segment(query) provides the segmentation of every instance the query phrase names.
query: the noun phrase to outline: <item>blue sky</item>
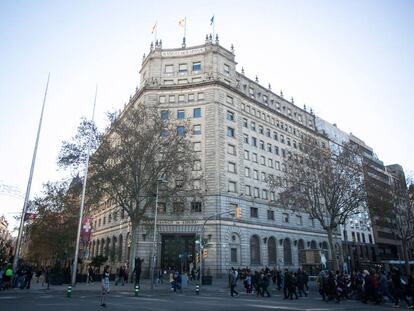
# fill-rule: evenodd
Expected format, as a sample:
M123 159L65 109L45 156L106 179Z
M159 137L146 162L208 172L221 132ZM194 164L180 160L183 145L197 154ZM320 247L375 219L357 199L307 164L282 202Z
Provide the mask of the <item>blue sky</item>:
M262 86L271 83L274 91L282 90L287 98L293 96L297 105L311 107L321 117L356 135L372 147L385 164L401 163L406 170L414 170L413 152L414 80L414 1L259 1L170 1L11 1L2 0L0 7L0 183L12 185L24 190L26 186L47 75L50 70L51 78L32 189L32 197L40 192L42 183L64 177L65 173L57 170L56 159L62 140L69 139L74 133L81 117L91 115L95 85L98 84L97 119L99 126L104 127L105 112L121 109L139 82L139 70L143 53L148 53L150 42L154 39L150 28L158 21L158 37L162 38L164 47L179 47L182 39L182 29L177 25L180 18L187 17L187 45L203 44L206 33L211 32L210 18L215 13L216 31L220 37L220 43L227 48L234 44L238 70L243 66L247 76L253 78L257 75ZM0 213L9 218L22 207L23 201L0 193Z

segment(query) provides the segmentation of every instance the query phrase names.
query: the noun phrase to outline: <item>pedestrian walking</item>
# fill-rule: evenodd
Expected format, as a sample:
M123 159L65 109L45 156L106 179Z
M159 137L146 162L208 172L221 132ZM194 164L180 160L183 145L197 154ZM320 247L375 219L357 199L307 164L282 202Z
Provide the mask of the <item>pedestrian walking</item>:
M134 274L135 272L135 286L140 284L141 267L142 265L143 259L142 259L139 257L138 256L135 260L135 267L133 271Z
M233 267L232 267L229 272L230 288L230 295L233 297L235 293L236 297L240 295L238 293L235 289L235 288L237 285L237 275Z
M102 277L101 296L101 305L102 307L106 307L106 297L110 290L109 285L109 279L110 275L109 270L109 265L105 266Z

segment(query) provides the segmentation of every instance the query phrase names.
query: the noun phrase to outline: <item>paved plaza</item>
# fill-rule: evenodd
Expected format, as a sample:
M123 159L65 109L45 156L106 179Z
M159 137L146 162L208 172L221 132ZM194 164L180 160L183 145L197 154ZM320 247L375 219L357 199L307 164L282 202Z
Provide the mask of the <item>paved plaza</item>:
M135 297L132 285L128 284L124 286L115 286L111 282L111 293L108 295L106 309L115 310L144 310L153 311L158 310L187 311L251 310L304 310L313 311L336 310L391 310L391 304L387 303L380 305L369 304L365 305L358 301L342 301L338 304L323 302L314 287L311 291L309 297L291 301L283 299L283 293L278 291L272 286L270 291L272 295L270 298L246 294L241 291L241 286L237 286L240 291L239 297L230 297L224 281L218 281L215 285L202 287L199 295L195 295L194 284L178 293L171 292L168 284L163 284L151 291L149 284L144 282L138 297ZM64 311L69 310L103 310L99 303L100 297L100 283L88 284L80 284L73 288L71 298L67 298L67 286L53 286L48 290L35 283L30 290L14 289L0 292L0 310L4 311L43 310L41 311L54 310Z

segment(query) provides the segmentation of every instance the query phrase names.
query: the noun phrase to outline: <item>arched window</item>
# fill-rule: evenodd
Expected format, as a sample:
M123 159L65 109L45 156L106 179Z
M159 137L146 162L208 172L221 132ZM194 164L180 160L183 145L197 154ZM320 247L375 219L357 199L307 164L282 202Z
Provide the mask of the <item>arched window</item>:
M268 240L267 244L268 250L268 263L269 265L278 263L277 262L277 253L276 244L276 240L274 237L270 237Z
M306 255L304 249L305 251L305 244L303 240L301 238L298 242L298 257L299 263L300 265L305 263L306 259Z
M116 256L116 247L117 239L114 235L112 238L112 243L110 251L110 258L113 260L115 260Z
M258 236L256 235L255 235L251 237L250 244L250 250L251 260L251 264L255 265L260 264L260 240Z
M119 236L119 240L118 255L118 261L122 261L123 247L123 237L121 233Z
M105 252L105 256L109 258L110 252L110 243L111 241L109 237L106 239Z
M312 240L310 245L310 249L316 250L317 248L317 242L314 240Z
M286 238L283 243L283 248L284 260L284 264L287 265L292 265L292 255L291 246L291 242L289 238Z

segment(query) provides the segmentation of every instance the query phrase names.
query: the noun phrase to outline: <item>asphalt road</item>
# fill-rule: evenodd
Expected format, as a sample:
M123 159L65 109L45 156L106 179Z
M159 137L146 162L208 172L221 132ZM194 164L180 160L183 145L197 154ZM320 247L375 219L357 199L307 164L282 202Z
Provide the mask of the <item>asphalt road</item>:
M313 296L296 300L283 300L281 294L273 290L272 297L258 297L242 293L237 297L230 297L229 293L223 290L213 291L206 291L197 296L190 290L179 293L165 291L140 293L140 297L136 297L126 288L111 292L107 298L107 306L104 308L100 306L100 299L99 292L94 290L74 290L71 298L66 298L66 292L62 290L38 291L14 289L0 292L0 311L18 311L23 310L40 311L93 310L136 310L153 311L157 310L180 311L215 311L228 310L232 311L253 310L292 310L322 311L335 310L351 310L355 311L376 310L391 310L391 304L377 305L370 304L365 305L358 301L341 301L340 305L333 302L322 302L319 296Z

